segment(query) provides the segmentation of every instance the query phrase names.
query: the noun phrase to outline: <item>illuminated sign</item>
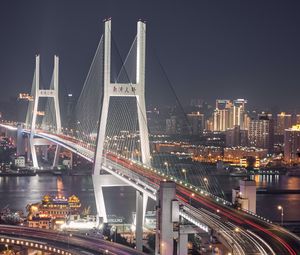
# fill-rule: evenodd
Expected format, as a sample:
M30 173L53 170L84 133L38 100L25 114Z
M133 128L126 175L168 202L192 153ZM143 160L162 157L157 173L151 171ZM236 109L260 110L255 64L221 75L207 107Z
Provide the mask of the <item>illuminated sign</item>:
M18 99L23 100L29 101L33 101L33 97L31 96L27 93L20 93Z

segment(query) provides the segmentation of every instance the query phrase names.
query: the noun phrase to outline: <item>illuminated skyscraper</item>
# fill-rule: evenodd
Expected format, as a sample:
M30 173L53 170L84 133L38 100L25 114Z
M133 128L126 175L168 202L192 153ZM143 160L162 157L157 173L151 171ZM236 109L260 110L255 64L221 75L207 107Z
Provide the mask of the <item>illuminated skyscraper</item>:
M235 126L235 127L227 129L225 132L226 138L226 147L231 147L244 146L248 146L248 130L241 130L240 126Z
M203 133L204 127L204 114L202 114L199 112L192 112L194 113L187 114L187 118L189 122L190 128L190 133L193 135L198 135Z
M242 128L240 129L245 129L245 105L246 107L247 100L243 99L235 99L237 100L233 100L232 109L231 107L232 115L233 126L239 126Z
M69 93L66 96L65 94L64 100L66 104L65 115L66 123L64 124L68 127L70 127L72 126L72 122L71 124L73 114L74 114L75 100L73 96L73 94Z
M214 115L212 116L206 120L205 125L205 130L208 131L214 131Z
M296 124L300 124L300 114L296 114L295 120L296 122Z
M269 153L273 151L274 143L274 127L273 120L268 117L268 115L263 116L261 114L258 120L251 120L249 124L249 131L248 135L250 147L251 146L259 148L268 149Z
M284 113L286 112L281 112L281 113L277 115L276 125L275 130L275 134L278 135L284 135L284 130L292 127L292 115L290 114Z
M230 100L223 100L220 99L216 100L216 108L213 115L214 117L214 131L225 131L229 128L232 127L232 124L230 120L230 110L232 106L232 101Z
M291 164L294 163L300 163L300 125L295 125L291 127L293 128L286 129L284 133L284 158L286 162Z
M236 126L238 126L243 130L248 128L248 118L246 113L245 108L247 102L248 101L244 99L228 100L222 100L218 99L217 101L216 99L216 108L213 115L214 119L214 131L225 131L232 128Z
M171 116L170 118L166 119L166 134L171 135L178 134L178 127L177 129L178 122L176 116Z

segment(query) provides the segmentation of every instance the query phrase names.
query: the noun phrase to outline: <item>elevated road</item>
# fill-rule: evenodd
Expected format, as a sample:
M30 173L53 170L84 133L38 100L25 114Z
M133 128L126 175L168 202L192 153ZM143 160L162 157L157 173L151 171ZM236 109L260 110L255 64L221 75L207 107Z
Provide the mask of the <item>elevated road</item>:
M32 228L16 226L0 225L0 244L17 245L29 248L46 251L56 254L71 255L93 254L98 255L106 254L115 255L140 255L144 253L139 252L134 249L115 243L82 235L76 234L71 235L68 233Z

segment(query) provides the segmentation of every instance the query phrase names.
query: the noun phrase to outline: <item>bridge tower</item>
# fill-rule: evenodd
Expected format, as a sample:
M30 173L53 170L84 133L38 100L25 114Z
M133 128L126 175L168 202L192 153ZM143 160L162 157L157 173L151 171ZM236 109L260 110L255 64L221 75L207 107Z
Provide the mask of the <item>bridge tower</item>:
M43 97L48 98L53 98L54 102L55 113L56 123L56 129L55 131L58 135L61 131L61 118L60 113L58 93L59 83L59 57L55 55L54 58L53 82L53 88L47 89L40 89L40 56L38 55L36 56L35 73L35 78L34 85L35 83L34 94L34 100L32 117L31 121L30 144L30 148L32 157L33 167L38 168L39 167L37 157L35 145L48 145L50 144L42 140L45 139L35 139L36 127L36 121L38 113L38 109L39 99ZM57 162L59 151L59 147L57 144L54 161L53 165L57 164Z
M102 108L100 118L97 142L96 147L94 163L93 180L96 203L98 216L103 222L107 222L107 217L105 203L103 193L103 187L122 186L128 186L126 184L117 179L113 175L101 174L102 165L105 164L105 160L103 163L103 152L110 98L113 97L135 97L137 104L138 121L140 136L140 141L142 160L143 164L150 166L151 162L148 130L147 123L145 99L145 60L146 26L144 22L138 20L137 27L137 41L136 64L136 83L111 83L111 20L105 21L104 42L104 82ZM144 219L145 215L148 196L137 191L136 196L136 245L138 250L142 250L142 239Z
M146 115L145 96L145 52L146 26L144 22L138 20L137 27L137 46L136 69L136 84L130 83L126 84L118 83L112 83L111 80L111 20L105 21L104 46L104 91L102 109L100 120L100 126L98 132L98 137L94 165L94 174L98 174L101 169L104 143L105 137L110 97L135 97L137 103L138 121L140 134L142 161L144 165L150 165L150 149Z

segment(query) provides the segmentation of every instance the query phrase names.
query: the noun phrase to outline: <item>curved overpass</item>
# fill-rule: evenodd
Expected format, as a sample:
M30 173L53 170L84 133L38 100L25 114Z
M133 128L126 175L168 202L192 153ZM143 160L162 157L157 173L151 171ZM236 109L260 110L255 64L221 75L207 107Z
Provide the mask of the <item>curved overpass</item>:
M98 255L102 254L119 255L139 255L144 254L131 248L115 243L100 239L85 236L77 234L73 234L71 235L67 233L40 229L16 226L0 225L0 243L14 246L19 246L50 252L51 254L72 255L93 254Z

